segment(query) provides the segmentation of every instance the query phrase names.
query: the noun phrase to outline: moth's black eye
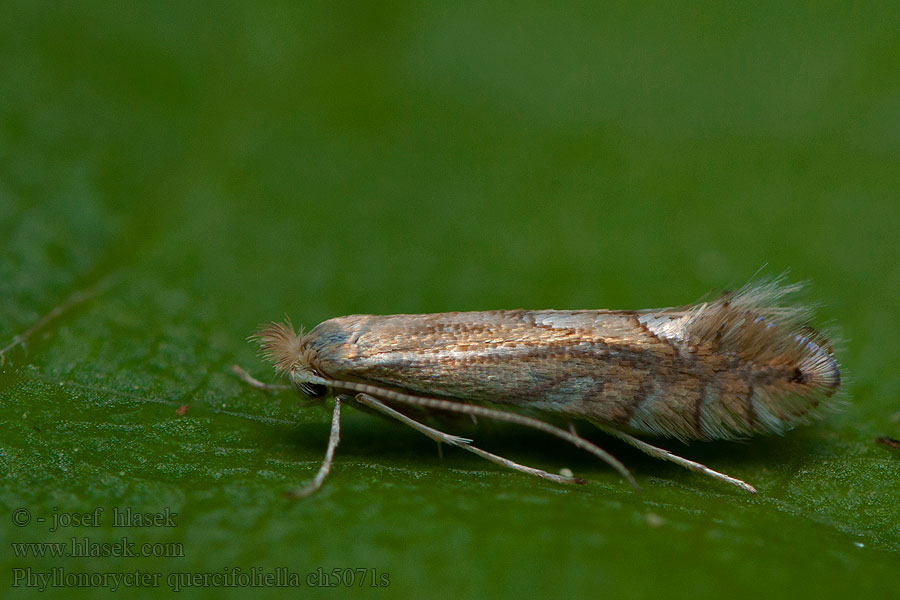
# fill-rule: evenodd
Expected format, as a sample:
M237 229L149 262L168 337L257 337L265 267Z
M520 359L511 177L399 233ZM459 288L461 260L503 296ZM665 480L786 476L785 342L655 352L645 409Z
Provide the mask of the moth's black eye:
M306 382L297 384L298 390L309 398L312 399L323 397L327 394L327 389L324 385L305 383Z

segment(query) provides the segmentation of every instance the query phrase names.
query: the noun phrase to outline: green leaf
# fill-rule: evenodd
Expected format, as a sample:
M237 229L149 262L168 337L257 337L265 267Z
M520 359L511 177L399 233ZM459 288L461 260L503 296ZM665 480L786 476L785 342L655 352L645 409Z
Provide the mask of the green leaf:
M193 598L302 593L305 587L397 597L888 597L896 594L900 547L900 452L874 441L881 436L900 437L900 243L900 163L896 16L892 7L680 6L419 5L78 3L73 5L6 2L0 29L0 345L8 346L0 373L0 540L4 591L21 598L44 586L53 596L92 597L124 573L118 592L149 597L177 586ZM333 470L319 494L300 501L283 494L316 474L328 440L329 410L301 406L296 397L249 390L230 373L236 363L267 382L274 377L245 337L260 323L288 316L306 327L342 314L517 308L641 308L682 304L747 281L760 267L814 281L808 297L821 305L819 324L835 324L848 397L843 410L783 437L665 447L757 486L756 497L650 458L581 425L582 432L627 463L644 490L636 494L607 466L551 438L512 427L450 423L485 449L555 473L565 466L589 483L567 488L517 474L450 447L440 459L433 442L404 427L348 409ZM122 539L164 556L53 556L45 541L112 554ZM169 516L174 526L116 527L115 510ZM301 590L272 587L264 578L297 575Z

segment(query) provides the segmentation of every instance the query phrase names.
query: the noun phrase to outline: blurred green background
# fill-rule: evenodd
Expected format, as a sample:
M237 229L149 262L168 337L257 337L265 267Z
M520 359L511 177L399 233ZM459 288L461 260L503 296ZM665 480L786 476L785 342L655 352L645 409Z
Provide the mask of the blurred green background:
M900 562L900 453L873 442L880 435L900 436L900 68L900 32L892 3L803 4L633 3L92 3L1 2L0 12L0 347L78 291L115 277L114 287L64 313L7 354L0 375L0 489L3 595L34 595L13 572L159 572L159 587L117 591L140 598L168 589L168 574L287 569L302 574L366 568L365 587L296 590L190 587L186 597L337 593L386 597L829 597L896 595ZM637 495L605 465L540 434L497 426L474 433L481 446L552 472L567 466L590 482L574 489L533 480L450 448L440 460L431 441L408 429L349 410L333 472L320 495L292 502L282 492L314 475L324 451L330 413L241 387L228 370L236 362L268 381L273 376L244 339L258 323L287 315L308 327L335 315L510 308L641 308L682 304L749 280L764 264L766 272L814 282L807 297L822 304L819 324L838 324L850 402L843 412L781 438L667 447L757 485L756 497L641 455L598 434L590 436L628 464L645 490ZM23 542L118 541L124 536L137 543L183 543L183 558L21 557ZM177 527L114 528L112 508L177 512ZM103 506L102 526L50 529L53 514L87 512ZM94 598L97 590L50 588L49 594ZM24 507L32 520L21 527L11 520ZM388 586L370 587L374 575L388 574Z

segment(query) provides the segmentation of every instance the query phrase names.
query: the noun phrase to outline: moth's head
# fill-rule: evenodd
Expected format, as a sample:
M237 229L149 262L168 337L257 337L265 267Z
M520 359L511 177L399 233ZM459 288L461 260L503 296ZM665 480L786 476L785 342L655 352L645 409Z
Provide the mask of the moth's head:
M307 372L314 375L310 365L310 351L305 347L306 336L301 327L296 333L290 321L286 319L284 323L277 323L273 322L263 326L249 338L259 344L261 353L265 359L272 363L277 373L282 376L287 375L298 392L312 399L323 397L327 392L327 388L323 385L307 381L302 375Z

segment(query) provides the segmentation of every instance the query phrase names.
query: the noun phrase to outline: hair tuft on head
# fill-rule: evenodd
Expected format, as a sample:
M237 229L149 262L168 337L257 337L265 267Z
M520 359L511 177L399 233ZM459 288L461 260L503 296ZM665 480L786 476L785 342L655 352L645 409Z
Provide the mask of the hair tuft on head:
M267 360L273 364L278 374L282 375L288 372L302 360L301 355L302 342L304 335L302 328L295 332L290 320L286 319L284 323L278 323L274 322L264 325L254 334L249 338L259 344L261 353Z

